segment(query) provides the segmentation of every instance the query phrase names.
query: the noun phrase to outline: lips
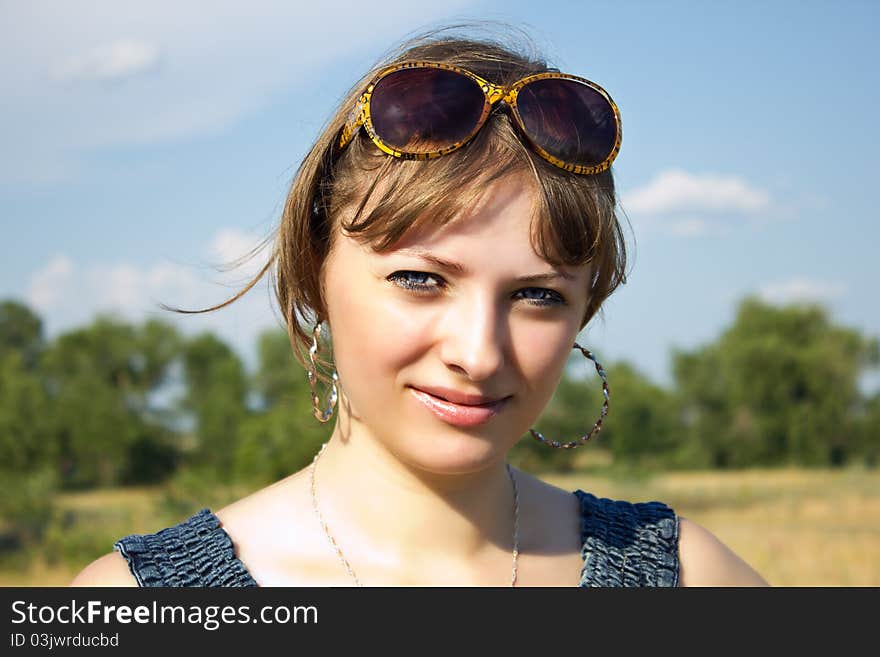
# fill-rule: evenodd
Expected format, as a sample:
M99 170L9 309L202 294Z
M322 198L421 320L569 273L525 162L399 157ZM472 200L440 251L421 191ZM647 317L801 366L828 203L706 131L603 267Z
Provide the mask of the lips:
M509 396L498 401L472 405L451 402L424 390L410 386L411 391L414 397L422 406L439 419L449 424L461 427L474 427L488 422L500 412L506 406ZM482 400L487 397L477 396Z
M469 406L483 406L492 405L509 397L510 396L487 396L479 394L463 392L450 388L439 386L410 386L413 388L429 394L440 399L460 405Z

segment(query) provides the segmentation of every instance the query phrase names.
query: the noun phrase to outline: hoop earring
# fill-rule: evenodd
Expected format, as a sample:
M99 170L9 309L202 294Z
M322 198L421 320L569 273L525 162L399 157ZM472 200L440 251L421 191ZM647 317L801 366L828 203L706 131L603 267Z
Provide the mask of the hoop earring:
M602 380L604 400L602 411L600 417L589 432L576 440L565 443L561 443L557 441L549 441L540 433L531 428L529 430L534 438L538 441L554 448L573 449L587 442L593 435L601 430L603 420L608 413L609 403L609 389L606 376L604 369L594 357L592 353L579 345L575 343L574 348L580 349L583 355L593 361L597 371Z
M332 376L332 386L328 401L327 408L323 411L320 410L320 402L316 391L317 367L315 360L315 356L318 351L318 338L321 328L321 322L318 322L313 331L313 336L312 345L309 351L309 355L312 366L306 369L311 389L312 400L315 416L320 422L325 423L330 419L337 402L338 394L337 386L338 378L337 373L334 369Z

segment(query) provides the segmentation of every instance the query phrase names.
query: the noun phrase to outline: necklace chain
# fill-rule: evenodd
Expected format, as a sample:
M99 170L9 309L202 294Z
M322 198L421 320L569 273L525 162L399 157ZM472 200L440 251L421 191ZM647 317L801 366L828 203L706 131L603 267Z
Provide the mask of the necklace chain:
M363 586L358 578L333 537L318 507L315 479L315 469L318 460L328 443L326 441L314 458L310 468L310 476L313 507L317 517L331 545L342 563L355 582L356 586L361 587ZM515 587L517 576L519 549L518 540L519 499L516 479L509 464L506 464L507 473L513 485L514 499L513 563L512 570L511 587Z

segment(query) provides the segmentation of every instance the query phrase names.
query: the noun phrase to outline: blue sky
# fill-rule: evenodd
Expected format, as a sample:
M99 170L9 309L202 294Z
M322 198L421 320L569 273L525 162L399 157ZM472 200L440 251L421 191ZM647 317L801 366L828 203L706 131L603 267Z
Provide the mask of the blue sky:
M753 293L779 304L805 300L825 303L837 322L880 336L878 220L874 197L880 172L877 128L880 2L519 2L325 1L304 9L297 2L52 2L0 3L0 216L5 244L0 265L0 297L24 300L42 316L49 337L89 321L98 310L111 310L136 322L153 315L175 322L186 334L215 330L252 365L255 335L278 322L265 282L228 309L205 316L174 316L157 309L156 301L196 308L225 300L248 270L220 274L210 267L244 254L274 227L294 169L342 95L382 53L410 32L459 19L499 19L526 29L554 65L601 83L621 107L624 143L614 167L633 255L629 281L605 305L605 321L595 320L580 337L602 362L628 357L657 382L668 383L671 347L690 348L714 339L731 322L738 299Z

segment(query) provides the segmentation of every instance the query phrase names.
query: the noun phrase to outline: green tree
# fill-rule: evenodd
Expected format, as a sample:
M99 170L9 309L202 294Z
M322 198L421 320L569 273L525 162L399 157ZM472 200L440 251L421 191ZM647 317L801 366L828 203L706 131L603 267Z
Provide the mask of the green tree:
M12 351L0 356L0 469L18 472L30 472L49 465L56 455L56 447L52 439L48 397L40 378L26 367L24 353Z
M856 425L856 439L857 447L856 451L860 457L863 464L869 467L877 467L880 463L880 392L874 392L865 402L855 421Z
M50 400L50 409L62 483L69 487L110 485L132 480L143 481L145 471L157 477L156 458L165 459L165 472L172 467L175 448L170 429L158 420L150 401L152 394L165 383L172 362L179 348L179 338L173 328L154 319L140 328L107 315L100 315L89 325L61 335L46 348L40 366Z
M689 352L675 352L673 365L684 419L688 426L685 452L693 464L718 467L793 463L807 465L841 465L859 451L855 417L862 402L857 383L862 372L880 361L878 340L866 338L853 329L833 325L822 306L797 304L780 308L749 297L740 304L734 324L722 334L717 343Z
M13 300L0 301L0 358L8 353L13 352L20 354L23 366L29 371L35 371L40 355L44 347L44 341L42 329L42 320L29 308L25 305Z
M261 396L265 406L270 408L280 403L289 401L302 395L309 387L306 373L293 356L293 348L286 331L278 329L264 331L259 335L257 344L258 368L252 379L253 388Z
M679 425L675 400L668 391L651 381L628 362L621 361L606 369L611 391L611 409L602 429L603 440L609 444L616 464L639 464L643 465L668 463L673 461L674 453L681 430Z
M52 510L52 495L58 485L53 466L55 451L49 419L49 402L41 380L26 366L26 353L10 350L0 356L0 545L10 548L24 549L34 545L41 537L51 518Z
M176 467L180 455L179 436L180 412L174 404L158 405L155 400L158 393L174 382L173 372L180 364L183 339L176 328L165 322L155 319L151 319L136 328L135 335L136 352L133 356L132 386L128 395L128 406L134 409L141 422L136 436L131 443L128 455L128 467L122 476L125 482L139 483L156 482L168 476Z
M600 378L590 363L586 377L576 371L584 365L583 356L578 352L572 354L550 401L532 428L543 435L547 440L565 443L577 440L591 430L600 416L604 400ZM568 472L577 469L583 450L600 450L610 448L604 428L593 434L587 443L574 449L558 449L539 442L527 431L511 451L510 460L514 465L530 470Z
M310 462L322 444L331 434L335 420L322 424L314 416L311 392L306 373L295 359L287 333L282 330L270 330L261 334L258 341L258 368L252 379L254 389L261 395L264 406L263 412L251 415L242 427L241 438L236 455L236 464L239 474L247 479L265 482L274 481L302 468ZM326 402L329 392L326 386L319 386L319 396L322 402Z
M227 478L233 475L235 454L240 437L241 425L247 414L246 402L248 390L248 382L242 362L229 346L211 333L203 333L186 341L183 347L183 366L187 392L181 402L181 407L193 415L196 421L197 446L191 455L194 463L212 470L219 476Z

